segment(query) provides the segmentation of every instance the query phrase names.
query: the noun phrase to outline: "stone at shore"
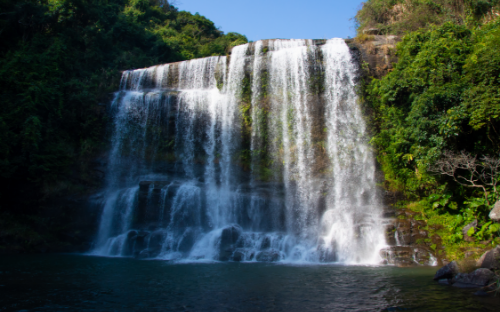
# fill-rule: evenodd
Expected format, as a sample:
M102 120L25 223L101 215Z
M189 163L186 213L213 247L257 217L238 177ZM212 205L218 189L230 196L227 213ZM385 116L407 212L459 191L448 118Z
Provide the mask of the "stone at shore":
M500 246L495 246L497 247L493 249L484 253L481 257L477 262L477 266L482 268L494 270L500 270Z
M500 201L497 201L494 206L494 207L490 212L489 216L491 220L496 221L500 221Z
M454 287L465 288L478 288L483 287L488 285L495 280L495 275L490 269L480 268L471 273L460 273L455 276L452 281Z
M449 279L453 278L455 275L459 274L459 269L458 265L456 261L452 261L437 271L435 275L434 280Z

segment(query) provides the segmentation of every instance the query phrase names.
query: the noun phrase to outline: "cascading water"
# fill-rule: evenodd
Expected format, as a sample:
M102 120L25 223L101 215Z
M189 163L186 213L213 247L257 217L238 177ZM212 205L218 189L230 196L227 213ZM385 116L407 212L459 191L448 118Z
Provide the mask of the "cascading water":
M385 245L384 232L374 176L374 159L367 142L365 124L355 91L357 66L348 47L341 38L325 41L301 40L267 40L235 47L229 57L212 57L124 72L120 87L111 106L115 127L109 159L108 183L99 234L93 254L108 256L133 256L144 258L203 260L335 262L348 263L376 263L380 260L378 252Z

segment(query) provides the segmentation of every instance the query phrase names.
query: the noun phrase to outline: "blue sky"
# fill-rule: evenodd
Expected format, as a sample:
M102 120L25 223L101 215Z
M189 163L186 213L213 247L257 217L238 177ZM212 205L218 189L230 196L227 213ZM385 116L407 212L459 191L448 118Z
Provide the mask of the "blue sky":
M355 36L355 27L353 18L363 2L359 0L348 1L336 0L229 0L177 0L170 2L180 9L202 15L213 21L218 28L226 33L231 32L236 32L246 35L248 39L254 41L262 39L284 38L305 39L326 39L338 37L345 38Z

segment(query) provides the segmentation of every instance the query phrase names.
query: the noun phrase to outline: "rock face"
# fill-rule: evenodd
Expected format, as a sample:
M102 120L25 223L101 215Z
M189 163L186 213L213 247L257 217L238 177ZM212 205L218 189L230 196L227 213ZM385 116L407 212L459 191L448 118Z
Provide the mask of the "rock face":
M480 268L469 274L465 273L460 273L455 276L452 281L452 286L462 288L476 288L483 287L488 285L495 280L495 275L492 271L488 269Z
M494 221L500 221L500 201L497 201L494 206L494 207L491 211L489 215L490 219Z
M369 40L361 42L355 39L349 39L345 41L350 45L355 47L361 51L362 60L368 64L369 75L377 78L381 78L389 72L393 68L393 64L397 62L397 58L395 54L395 47L397 42L400 41L400 37L391 35L378 35L379 31L378 29L369 29L363 34L371 36Z
M380 253L382 258L384 258L387 264L395 265L403 267L407 266L424 265L433 265L435 261L430 250L429 250L423 246L395 246L382 249Z
M437 260L431 247L434 243L436 249L441 249L441 241L440 237L434 237L429 240L429 234L424 228L427 224L422 220L415 220L416 213L412 211L404 209L398 209L393 212L393 219L389 220L386 226L386 242L390 247L382 249L380 254L385 263L393 265L402 266L431 265L435 265Z

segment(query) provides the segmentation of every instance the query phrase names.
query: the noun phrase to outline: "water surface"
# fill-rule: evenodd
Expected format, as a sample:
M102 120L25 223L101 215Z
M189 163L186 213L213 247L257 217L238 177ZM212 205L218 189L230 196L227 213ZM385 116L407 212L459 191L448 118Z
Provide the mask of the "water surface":
M441 286L431 280L436 268L429 267L411 268L339 266L335 265L292 265L260 263L194 263L176 264L163 261L142 261L124 258L109 258L67 255L33 255L29 256L4 256L0 258L0 311L227 311L496 311L500 305L500 298L483 298L474 296L473 291Z

